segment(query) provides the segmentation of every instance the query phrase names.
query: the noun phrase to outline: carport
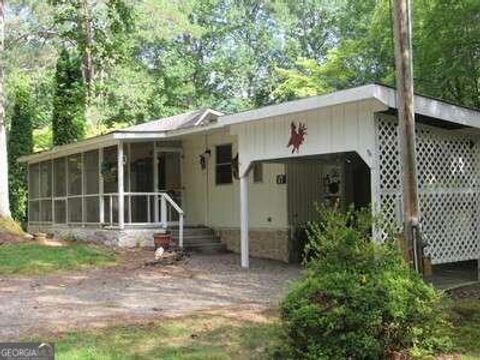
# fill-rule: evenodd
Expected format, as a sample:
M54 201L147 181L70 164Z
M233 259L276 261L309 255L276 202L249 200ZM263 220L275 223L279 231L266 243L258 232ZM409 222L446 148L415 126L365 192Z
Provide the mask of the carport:
M369 171L353 173L350 178L355 184L359 178L363 183L361 191L357 191L357 199L371 204L373 213L381 213L394 226L400 230L402 222L401 213L401 173L398 146L398 129L395 90L381 85L369 85L321 96L271 106L259 109L221 117L219 122L230 127L230 133L238 137L240 190L241 262L243 267L248 267L249 224L248 201L248 176L255 162L304 160L324 156L334 159L339 154L351 154L367 166ZM479 259L479 215L480 145L479 140L480 112L417 95L415 99L417 123L417 149L420 203L424 236L428 244L427 253L434 265ZM299 175L287 170L286 181L293 190ZM375 231L375 241L382 241L381 231ZM296 196L307 196L301 190ZM344 180L343 188L349 188ZM365 190L369 184L370 192ZM341 162L346 163L347 156Z

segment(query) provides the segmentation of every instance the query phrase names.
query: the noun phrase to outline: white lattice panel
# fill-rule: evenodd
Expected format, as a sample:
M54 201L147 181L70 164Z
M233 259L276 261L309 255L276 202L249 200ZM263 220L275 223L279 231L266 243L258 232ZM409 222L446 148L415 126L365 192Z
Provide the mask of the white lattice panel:
M417 166L420 207L424 240L429 244L427 251L435 264L474 259L480 258L479 236L480 214L479 180L480 148L477 137L459 134L443 129L417 124ZM377 159L379 166L379 176L380 208L386 221L392 226L401 229L401 183L397 123L394 118L385 116L376 119L377 145Z

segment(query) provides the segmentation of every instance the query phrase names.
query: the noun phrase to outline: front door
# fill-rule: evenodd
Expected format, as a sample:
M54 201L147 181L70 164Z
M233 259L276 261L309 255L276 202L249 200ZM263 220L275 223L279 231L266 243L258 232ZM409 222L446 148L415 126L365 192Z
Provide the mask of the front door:
M158 182L156 191L168 193L173 200L182 208L182 197L183 193L181 173L181 164L182 154L180 150L168 150L158 149L157 154L157 166ZM171 211L170 206L168 219L176 222L178 215L175 211Z

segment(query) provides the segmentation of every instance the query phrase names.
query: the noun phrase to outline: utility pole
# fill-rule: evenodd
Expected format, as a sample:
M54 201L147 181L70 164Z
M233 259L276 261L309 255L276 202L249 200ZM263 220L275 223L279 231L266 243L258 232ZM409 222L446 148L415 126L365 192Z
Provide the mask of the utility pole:
M395 50L397 101L399 124L399 145L401 157L401 165L403 192L404 218L404 235L406 243L412 258L415 270L423 274L423 247L420 234L418 192L416 164L414 95L411 34L411 13L410 0L393 0L394 38Z

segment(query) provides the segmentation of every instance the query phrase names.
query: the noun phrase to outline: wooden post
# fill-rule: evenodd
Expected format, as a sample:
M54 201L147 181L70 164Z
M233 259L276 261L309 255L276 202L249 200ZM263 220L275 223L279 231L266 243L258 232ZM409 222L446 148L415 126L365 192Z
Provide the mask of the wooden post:
M396 69L397 103L399 122L399 145L401 156L401 166L403 177L404 232L405 239L412 252L415 271L422 272L423 267L423 248L421 243L419 227L419 216L418 191L416 165L415 132L415 122L413 76L411 36L411 25L410 0L394 0L393 7Z
M241 177L240 178L240 220L241 224L240 231L240 237L241 259L241 266L244 268L249 268L249 225L248 202L248 172Z
M162 195L160 199L160 212L161 226L165 229L167 229L168 224L167 209L167 201L165 197L165 196Z

